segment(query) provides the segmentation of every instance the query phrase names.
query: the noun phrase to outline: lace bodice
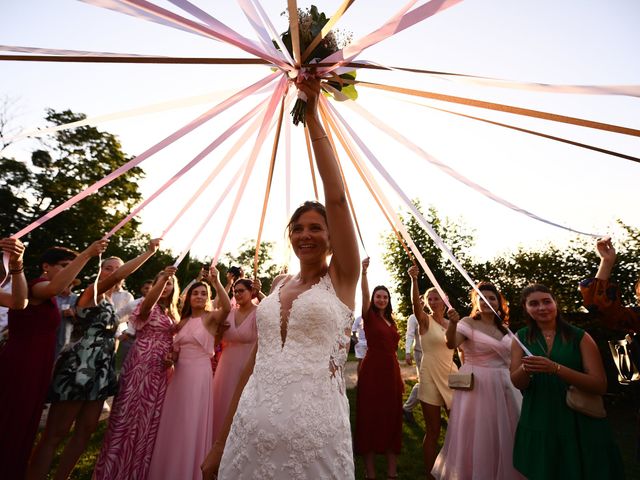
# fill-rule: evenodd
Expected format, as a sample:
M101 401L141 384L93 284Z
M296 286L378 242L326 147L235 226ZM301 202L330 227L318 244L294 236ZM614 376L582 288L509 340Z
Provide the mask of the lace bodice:
M289 315L286 340L282 345L280 325L280 306L279 287L259 305L257 312L258 348L253 373L243 392L222 459L219 479L247 479L251 478L272 479L288 478L303 479L352 479L354 475L349 420L349 411L342 369L346 361L349 337L346 333L352 322L352 312L337 298L329 277L325 275L320 281L293 301Z
M307 375L335 379L339 388L344 388L342 370L347 358L347 350L350 340L346 333L353 321L353 312L337 298L329 277L325 275L320 281L293 301L289 314L286 340L283 347L281 338L280 323L281 310L280 293L281 283L274 292L259 305L257 313L258 347L255 372L260 375L264 374L267 382L273 370L281 370L296 377Z

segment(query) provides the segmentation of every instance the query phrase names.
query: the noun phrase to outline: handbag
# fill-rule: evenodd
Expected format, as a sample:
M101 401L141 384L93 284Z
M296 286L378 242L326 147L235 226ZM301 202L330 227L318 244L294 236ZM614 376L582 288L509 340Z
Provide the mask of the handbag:
M589 393L579 389L573 386L569 386L566 395L566 404L572 409L587 416L594 418L605 418L607 414L604 405L603 399L601 395Z
M456 390L460 390L469 391L473 390L474 384L474 378L473 371L468 373L450 372L454 362L452 356L452 364L448 376L448 384L449 388ZM474 333L472 328L472 342L473 340Z
M473 389L474 383L474 377L473 372L467 373L461 373L458 372L454 373L449 373L448 378L448 384L449 388L459 390L464 390L469 391Z

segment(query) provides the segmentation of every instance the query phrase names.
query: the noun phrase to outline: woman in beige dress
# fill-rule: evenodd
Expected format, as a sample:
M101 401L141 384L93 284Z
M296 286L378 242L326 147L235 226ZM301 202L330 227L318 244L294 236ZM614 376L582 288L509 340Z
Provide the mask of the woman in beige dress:
M418 397L420 401L425 421L425 435L423 441L423 453L427 477L432 479L431 472L437 453L437 443L441 428L441 409L449 410L452 398L452 391L448 386L448 373L457 371L457 366L453 363L451 350L447 347L445 335L449 320L445 316L446 305L435 288L430 288L424 293L424 303L420 296L418 284L418 266L411 266L408 271L412 284L412 298L413 312L419 322L419 331L423 354L419 370L419 384ZM448 318L458 321L460 315L451 308L447 313ZM423 305L426 305L430 313L424 310Z

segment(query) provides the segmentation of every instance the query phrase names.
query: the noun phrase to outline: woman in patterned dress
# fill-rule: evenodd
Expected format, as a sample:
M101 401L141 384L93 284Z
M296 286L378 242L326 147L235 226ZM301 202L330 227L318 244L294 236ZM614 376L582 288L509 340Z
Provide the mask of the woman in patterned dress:
M130 317L136 329L136 341L123 365L119 382L118 391L112 406L108 428L104 438L102 449L94 470L93 479L113 479L142 480L147 478L167 386L168 376L167 368L173 366L172 347L174 327L179 318L177 303L180 290L175 276L176 267L167 267L155 277L152 289Z
M116 256L103 260L95 294L93 283L82 293L77 302L79 322L76 327L80 330L73 335L79 339L68 349L62 351L56 363L53 379L49 392L50 409L45 430L33 453L27 473L26 479L45 479L56 449L75 423L74 433L64 449L54 479L67 479L86 447L93 432L97 428L104 401L116 393L117 387L115 368L115 334L117 323L114 306L109 300L111 288L135 271L157 251L160 240L152 240L144 253L126 263Z

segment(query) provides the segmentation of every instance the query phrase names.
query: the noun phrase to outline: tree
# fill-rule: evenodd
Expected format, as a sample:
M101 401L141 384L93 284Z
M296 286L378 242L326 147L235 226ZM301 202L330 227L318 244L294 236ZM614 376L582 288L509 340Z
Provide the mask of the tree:
M0 158L0 170L4 173L0 179L0 218L6 234L14 233L39 218L47 212L88 187L131 159L122 150L118 139L113 135L88 126L72 129L58 132L46 139L44 149L34 151L28 164L7 158ZM137 183L143 176L142 170L137 166L49 221L42 227L34 230L23 239L28 246L29 258L37 258L48 246L63 245L79 251L104 234L121 220L142 199ZM133 219L119 231L108 252L126 258L133 256L145 246L147 238L139 232L139 220ZM84 119L85 115L72 112L68 110L60 112L49 109L45 118L50 124L59 125ZM32 264L29 273L34 275L35 269Z
M261 280L263 292L269 292L274 279L280 272L280 268L275 263L273 259L272 253L274 245L273 242L261 242L258 257L258 266L257 277ZM230 253L225 254L225 258L229 260L229 266L241 266L245 272L245 276L249 278L253 278L253 272L255 252L255 240L247 240L238 248L238 253L234 255ZM227 269L225 268L225 275Z
M404 225L439 283L447 294L453 306L459 308L468 304L469 288L465 281L448 259L446 259L427 233L413 216L407 214L402 217ZM396 311L405 316L411 315L410 280L406 270L413 264L395 234L391 233L385 237L386 252L382 255L385 266L396 282L393 289L401 296ZM474 243L471 230L463 224L448 218L441 219L435 207L430 207L425 217L432 226L434 230L445 242L457 258L468 271L472 264L472 260L468 253ZM419 276L419 287L421 292L432 286L424 273ZM418 208L422 212L419 202L414 202Z

